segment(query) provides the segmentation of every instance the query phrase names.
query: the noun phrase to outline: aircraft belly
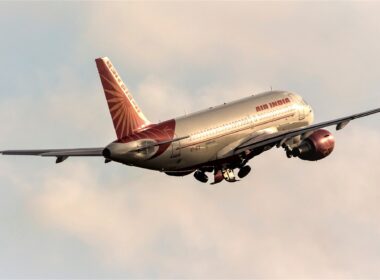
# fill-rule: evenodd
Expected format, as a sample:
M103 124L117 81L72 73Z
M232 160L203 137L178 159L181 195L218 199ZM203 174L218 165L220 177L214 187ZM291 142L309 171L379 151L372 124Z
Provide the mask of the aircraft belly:
M207 141L203 143L187 147L181 149L181 160L177 162L174 167L177 169L184 169L184 168L202 164L219 159L221 159L217 157L219 151L225 147L239 139L243 138L252 131L248 130L247 131L239 132L229 135Z
M159 157L145 161L140 163L136 163L135 165L149 169L164 171L172 171L176 170L183 169L211 161L216 160L216 155L219 150L233 141L240 136L233 136L223 137L219 139L188 147L181 148L179 155L173 157L173 155L171 147L161 155Z

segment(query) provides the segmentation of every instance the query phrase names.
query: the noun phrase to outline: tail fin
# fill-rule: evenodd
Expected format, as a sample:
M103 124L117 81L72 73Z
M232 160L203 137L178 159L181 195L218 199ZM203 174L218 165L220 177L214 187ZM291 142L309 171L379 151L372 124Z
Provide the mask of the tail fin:
M125 137L150 124L149 122L140 109L119 75L109 59L106 57L100 58L95 59L98 70L110 112L118 139Z

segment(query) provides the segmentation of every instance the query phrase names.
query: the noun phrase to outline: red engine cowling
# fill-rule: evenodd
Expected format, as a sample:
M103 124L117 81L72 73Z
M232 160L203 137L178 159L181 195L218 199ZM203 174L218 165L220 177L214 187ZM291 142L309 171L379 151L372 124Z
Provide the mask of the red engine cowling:
M331 154L334 148L335 142L333 135L328 131L323 129L319 129L312 134L307 138L302 141L300 145L292 150L292 155L301 159L311 161L316 161L324 158Z

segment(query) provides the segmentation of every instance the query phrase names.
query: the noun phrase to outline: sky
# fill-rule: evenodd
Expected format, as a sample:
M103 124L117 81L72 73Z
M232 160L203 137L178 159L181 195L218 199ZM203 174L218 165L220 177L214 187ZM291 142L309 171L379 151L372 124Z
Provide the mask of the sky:
M34 157L0 157L0 278L308 278L380 278L380 189L379 168L380 116L374 115L352 122L340 132L330 127L336 138L335 151L323 161L309 162L287 158L281 149L270 150L251 161L252 173L242 181L232 184L226 182L215 186L199 183L191 176L175 178L156 172L104 162L99 158L71 158L56 166L54 159ZM96 57L109 56L147 117L154 123L274 88L298 92L312 105L317 122L380 107L379 79L380 75L380 26L378 22L380 3L372 2L123 2L31 2L0 2L1 63L0 74L0 149L102 147L113 141L115 135L94 61Z

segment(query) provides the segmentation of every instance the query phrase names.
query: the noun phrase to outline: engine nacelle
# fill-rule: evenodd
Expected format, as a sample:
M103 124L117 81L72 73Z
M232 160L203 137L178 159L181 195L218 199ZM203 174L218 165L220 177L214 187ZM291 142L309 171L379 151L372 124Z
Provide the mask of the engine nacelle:
M331 154L334 148L335 142L333 135L328 131L323 129L319 129L311 134L308 138L304 139L299 146L293 149L291 153L294 157L297 157L303 160L316 161L324 158Z

